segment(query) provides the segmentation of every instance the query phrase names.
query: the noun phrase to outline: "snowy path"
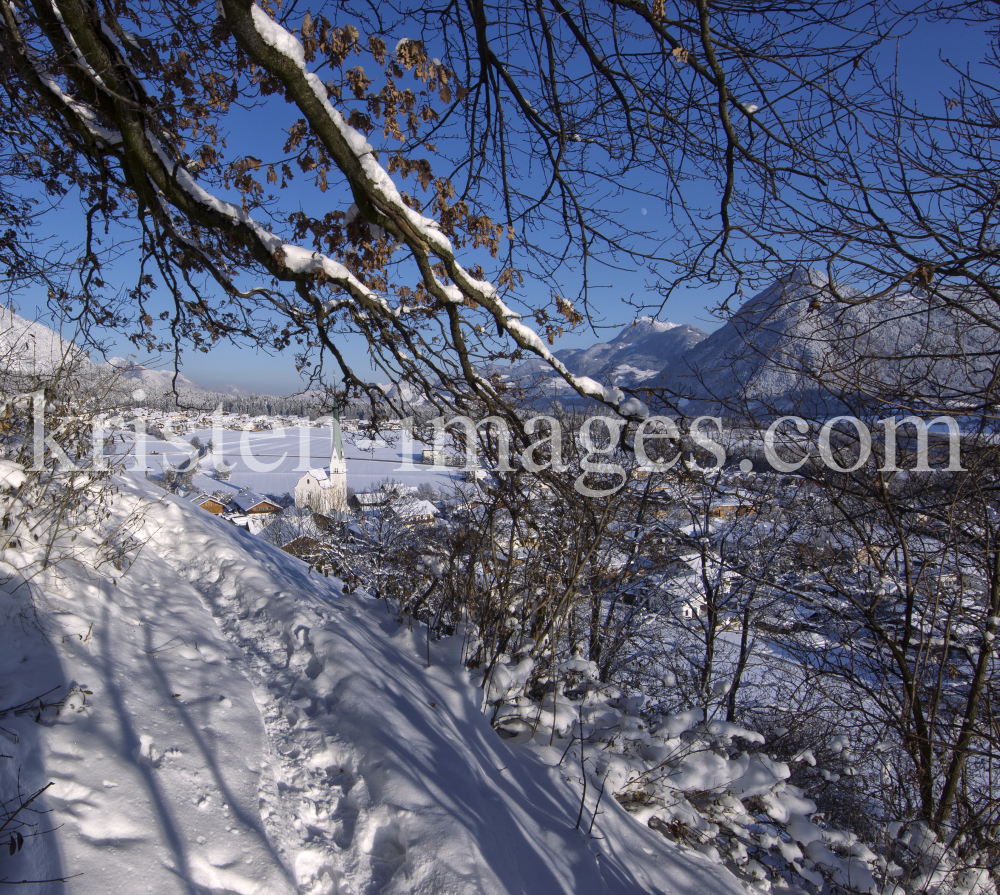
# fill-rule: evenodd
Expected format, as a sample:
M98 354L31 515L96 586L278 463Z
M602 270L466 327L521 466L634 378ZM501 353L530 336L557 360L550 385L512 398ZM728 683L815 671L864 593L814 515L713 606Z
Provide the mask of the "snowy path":
M39 887L47 893L151 893L231 892L240 895L283 895L296 889L267 836L258 810L262 758L268 743L251 687L241 670L242 658L219 629L200 596L163 559L163 542L154 539L118 587L73 567L56 567L63 580L52 576L39 584L49 642L41 637L31 616L2 625L0 705L12 705L55 687L80 686L93 692L82 712L47 713L37 725L30 715L0 719L0 724L20 740L15 744L3 739L1 751L14 756L11 766L22 761L27 783L36 788L53 781L45 796L58 832L29 841L24 860L0 864L0 874L15 880L82 874L67 884Z
M99 597L96 589L76 597L79 625L96 624L90 641L59 645L64 679L86 680L95 706L73 724L44 729L44 766L32 772L65 781L54 806L65 829L46 839L59 843L63 871L86 874L55 890L82 895L110 892L276 893L467 895L493 893L685 893L736 893L744 891L731 875L692 852L680 850L630 817L611 799L602 804L592 839L575 829L580 790L534 755L499 738L477 708L477 695L447 644L433 644L430 670L421 633L398 628L375 601L341 594L332 581L309 575L306 565L208 514L148 488L150 544L116 591Z

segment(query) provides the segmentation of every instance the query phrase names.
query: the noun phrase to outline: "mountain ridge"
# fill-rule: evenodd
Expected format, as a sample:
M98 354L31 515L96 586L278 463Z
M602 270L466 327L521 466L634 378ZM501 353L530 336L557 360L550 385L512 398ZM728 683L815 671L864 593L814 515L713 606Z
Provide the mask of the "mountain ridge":
M835 284L836 299L826 275L814 270L799 270L750 298L721 328L664 366L650 385L664 386L677 395L705 404L732 403L781 408L846 406L867 392L888 401L918 398L929 403L958 399L968 390L981 388L992 374L1000 354L1000 342L991 328L968 325L941 301L907 291L874 298L854 288ZM974 296L962 295L964 303L977 301Z
M0 306L0 349L6 368L5 372L20 375L50 375L58 366L68 363L73 366L90 364L84 351L44 324L21 317L10 308Z
M136 381L143 388L151 388L161 393L171 391L173 387L174 373L173 369L165 370L152 369L141 364L134 360L120 357L111 357L98 366L118 373L121 378ZM176 381L176 388L204 392L210 391L182 374L178 373Z
M596 343L586 348L564 348L553 353L574 375L594 377L607 376L616 385L634 385L657 374L665 362L684 353L708 336L706 332L689 324L678 324L641 317L624 327L610 340ZM532 357L512 369L510 373L511 378L521 380L545 374L556 375L545 361Z

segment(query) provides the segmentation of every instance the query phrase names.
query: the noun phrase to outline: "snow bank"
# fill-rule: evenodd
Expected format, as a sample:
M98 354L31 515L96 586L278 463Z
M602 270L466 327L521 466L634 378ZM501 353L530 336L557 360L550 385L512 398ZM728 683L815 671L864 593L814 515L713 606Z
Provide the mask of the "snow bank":
M64 567L46 586L55 620L47 643L8 612L1 634L15 645L3 655L3 706L48 686L79 683L92 693L80 710L38 725L26 716L0 722L37 746L25 769L33 784L56 780L48 803L60 831L34 840L18 862L30 872L83 873L61 889L74 895L117 892L281 893L567 893L734 893L743 891L732 875L693 851L679 849L606 799L590 836L576 828L581 790L556 763L501 740L479 710L481 696L457 661L458 642L432 643L430 669L422 631L397 627L379 604L361 595L343 596L335 582L314 575L299 561L133 477L122 497L122 511L146 500L148 545L117 586Z
M156 534L119 585L67 562L36 582L45 601L42 622L49 641L31 624L22 589L0 595L1 707L15 705L56 687L55 697L76 685L91 692L79 711L64 710L35 722L32 714L1 718L0 725L18 739L24 784L33 790L54 782L43 798L53 813L44 820L58 831L28 841L20 859L0 867L13 880L81 874L63 886L19 886L21 892L120 893L228 892L238 895L279 895L296 891L264 829L258 805L264 782L261 765L269 748L251 686L240 670L242 658L224 636L200 596L162 557Z

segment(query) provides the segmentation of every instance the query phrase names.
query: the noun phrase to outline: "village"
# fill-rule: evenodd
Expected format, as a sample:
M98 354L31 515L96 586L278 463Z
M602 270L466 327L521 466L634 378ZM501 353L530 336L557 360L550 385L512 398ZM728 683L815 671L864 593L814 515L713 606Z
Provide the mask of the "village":
M1000 24L995 3L727 2L448 3L0 0L0 812L0 885L45 895L1000 895Z
M406 557L398 557L401 576L414 551L433 555L437 543L470 526L481 529L503 477L488 465L468 467L465 452L402 438L404 422L390 419L372 437L364 420L327 416L317 419L181 412L167 413L139 408L124 412L132 427L120 436L130 451L127 462L168 492L314 565L334 567L362 585L375 584L353 570L370 566L370 556L407 545ZM809 489L798 476L743 473L732 464L696 493L661 475L653 475L642 525L614 524L644 551L655 553L655 569L648 564L638 576L629 549L609 549L601 562L601 586L618 588L625 603L659 609L684 624L706 617L711 603L721 605L740 578L716 546L706 553L699 545L707 534L719 542L733 524L770 527L785 525ZM537 532L514 532L507 513L494 531L494 544L512 564L524 567L537 543ZM539 513L558 502L551 488L536 482L523 495ZM636 494L646 486L651 470L633 467L628 488ZM720 611L717 625L738 629L738 618ZM716 593L706 593L704 570L716 583ZM829 538L818 534L817 539L830 549Z

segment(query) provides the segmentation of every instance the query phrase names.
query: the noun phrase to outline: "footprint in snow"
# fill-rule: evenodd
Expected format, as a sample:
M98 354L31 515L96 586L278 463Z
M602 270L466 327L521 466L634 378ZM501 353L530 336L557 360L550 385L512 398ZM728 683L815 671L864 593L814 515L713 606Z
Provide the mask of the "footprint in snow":
M156 748L154 738L144 734L140 736L140 746L134 753L134 757L138 762L146 764L154 768L159 768L163 758L163 753Z

